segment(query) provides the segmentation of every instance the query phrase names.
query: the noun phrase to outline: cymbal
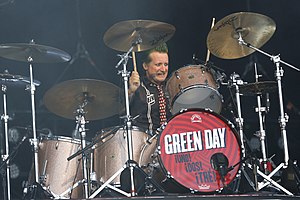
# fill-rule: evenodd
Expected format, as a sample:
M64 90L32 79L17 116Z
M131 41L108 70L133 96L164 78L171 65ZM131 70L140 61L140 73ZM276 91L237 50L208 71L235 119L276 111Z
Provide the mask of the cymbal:
M71 56L67 53L63 51L56 48L51 47L32 43L13 43L9 44L4 44L0 45L0 56L9 59L19 61L37 63L53 63L66 62L70 60ZM33 58L30 62L29 58Z
M88 120L94 120L103 119L114 115L119 113L122 109L122 105L120 102L120 95L121 90L115 85L111 83L99 80L87 79L76 79L74 80L69 80L58 84L48 90L44 96L44 103L48 110L62 117L70 119L75 119L76 115L76 110L86 102L86 105L82 108L85 112L85 118Z
M247 12L240 12L231 14L218 21L210 31L207 38L207 46L211 53L217 57L225 59L232 59L241 58L246 56L254 52L255 50L239 43L238 39L240 34L245 43L249 44L257 48L259 48L265 44L272 36L276 29L276 25L274 21L270 18L264 15L255 13Z
M241 94L246 95L251 95L262 94L274 92L278 87L276 82L274 81L265 81L263 82L259 82L251 83L239 86L239 90Z
M15 75L7 73L2 73L4 74L0 74L0 83L4 85L21 86L30 84L30 78L28 77L23 76L19 75ZM42 83L41 82L37 80L33 80L33 84L36 86L38 86Z
M175 33L175 27L169 24L161 22L149 20L131 20L119 22L115 24L106 31L103 39L105 44L109 47L115 50L126 52L134 45L133 51L138 52L150 49L156 46L161 43L168 41Z

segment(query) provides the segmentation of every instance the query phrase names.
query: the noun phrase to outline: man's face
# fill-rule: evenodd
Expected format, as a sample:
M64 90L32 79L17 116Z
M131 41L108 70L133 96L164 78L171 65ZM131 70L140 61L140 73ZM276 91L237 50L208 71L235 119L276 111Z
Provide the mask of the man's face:
M149 63L144 63L143 66L146 72L146 75L151 82L156 84L159 85L167 78L168 74L168 64L169 62L168 55L167 53L153 52L149 55L152 61Z

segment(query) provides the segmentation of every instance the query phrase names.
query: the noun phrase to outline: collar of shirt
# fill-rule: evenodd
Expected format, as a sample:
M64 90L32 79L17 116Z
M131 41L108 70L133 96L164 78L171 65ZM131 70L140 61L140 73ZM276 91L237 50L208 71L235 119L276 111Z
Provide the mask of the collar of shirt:
M150 82L150 81L145 75L144 77L143 75L142 80L145 86L157 87L157 84ZM163 87L164 89L166 85L166 81L165 81L162 83Z

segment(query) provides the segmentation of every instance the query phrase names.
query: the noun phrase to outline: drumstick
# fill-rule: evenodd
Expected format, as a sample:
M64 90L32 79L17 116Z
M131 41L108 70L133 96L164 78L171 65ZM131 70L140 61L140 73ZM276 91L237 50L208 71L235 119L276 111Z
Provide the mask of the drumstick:
M135 53L136 52L132 51L132 57L133 61L134 71L137 72L136 60Z
M209 60L210 54L210 52L208 48L207 51L206 62L205 63L207 64ZM215 22L215 18L212 19L211 30L213 27Z

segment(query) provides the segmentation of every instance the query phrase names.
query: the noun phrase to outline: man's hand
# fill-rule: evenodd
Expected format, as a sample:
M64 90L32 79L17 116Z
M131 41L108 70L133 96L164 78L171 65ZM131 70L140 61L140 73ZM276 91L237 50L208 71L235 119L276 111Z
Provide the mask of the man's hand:
M140 85L140 77L138 73L139 72L134 71L133 70L129 79L129 95L133 94L137 89Z

